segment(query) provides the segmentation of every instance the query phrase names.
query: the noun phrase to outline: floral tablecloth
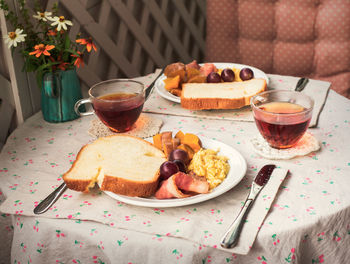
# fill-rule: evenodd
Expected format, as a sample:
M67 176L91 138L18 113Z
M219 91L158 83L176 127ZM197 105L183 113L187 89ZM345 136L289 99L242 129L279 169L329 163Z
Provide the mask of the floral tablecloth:
M350 129L350 101L331 91L320 119L319 128L309 130L322 144L321 151L287 161L273 161L280 167L289 169L291 173L283 182L252 247L247 255L240 255L220 250L218 244L206 243L214 237L221 236L213 232L220 226L227 227L234 219L222 216L231 209L233 218L237 213L237 209L249 190L252 179L260 167L271 162L255 154L249 140L257 134L255 123L224 120L216 120L166 115L155 115L164 120L162 130L182 131L193 132L200 136L219 140L237 149L244 157L248 164L248 171L241 183L229 192L210 201L180 208L150 208L146 213L144 208L134 207L135 214L123 215L123 207L131 206L114 200L110 201L116 208L120 208L120 224L106 221L109 225L79 218L79 207L98 208L97 212L107 219L111 216L111 208L99 208L95 203L93 195L89 194L81 204L76 204L76 212L59 219L21 215L21 200L14 200L13 208L18 209L15 215L3 213L1 217L1 237L13 238L13 242L6 240L1 249L1 258L5 263L12 243L11 263L320 263L324 262L345 263L350 260L350 193L348 189L350 182L350 147L346 145ZM90 118L80 119L68 123L50 124L42 120L40 112L29 119L10 136L0 156L0 182L1 202L22 190L28 190L28 196L35 196L42 191L38 186L47 186L51 191L62 182L61 175L69 168L81 146L93 139L87 134ZM164 226L158 228L163 232L142 232L128 229L128 224L137 222L145 229L155 227L153 222L144 217L149 213L164 220ZM201 238L201 243L179 236L183 231L189 232L199 225L200 231L192 236ZM74 194L68 192L60 198L60 205L68 204L75 199ZM178 228L164 233L168 219L177 220ZM60 209L56 204L50 211L60 217ZM35 175L46 176L48 181L37 182ZM268 200L272 198L267 196L262 198ZM36 197L38 201L44 197ZM236 193L242 193L238 198Z

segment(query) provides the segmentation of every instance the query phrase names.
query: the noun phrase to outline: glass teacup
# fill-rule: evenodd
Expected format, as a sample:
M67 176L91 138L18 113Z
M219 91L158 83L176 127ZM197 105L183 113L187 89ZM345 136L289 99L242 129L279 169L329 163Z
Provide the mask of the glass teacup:
M271 147L279 149L283 149L293 147L302 137L306 131L311 120L314 103L313 99L306 95L299 92L283 90L273 90L271 91L263 92L251 98L251 105L256 125L261 134Z
M143 108L145 97L144 85L139 82L131 80L114 79L112 80L104 81L96 84L89 89L89 98L79 100L75 105L75 110L78 115L83 116L90 115L95 113L102 122L113 131L118 132L125 132L130 130L139 117ZM86 112L79 112L79 106L86 103L91 103L94 111Z

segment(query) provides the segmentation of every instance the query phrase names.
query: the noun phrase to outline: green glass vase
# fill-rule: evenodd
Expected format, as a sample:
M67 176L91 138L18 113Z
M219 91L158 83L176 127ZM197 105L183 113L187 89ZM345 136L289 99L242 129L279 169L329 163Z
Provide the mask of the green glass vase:
M79 80L75 69L70 70L50 72L45 74L43 78L41 93L41 104L43 116L46 121L53 123L63 122L75 119L79 117L74 110L74 105L78 100L82 99L82 95Z

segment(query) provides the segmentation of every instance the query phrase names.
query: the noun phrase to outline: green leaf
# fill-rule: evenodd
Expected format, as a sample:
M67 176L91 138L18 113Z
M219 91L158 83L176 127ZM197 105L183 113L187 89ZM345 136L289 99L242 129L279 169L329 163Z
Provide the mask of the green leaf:
M67 52L71 54L78 55L79 55L78 52L71 49L65 49L64 52Z
M67 33L65 37L64 48L66 49L70 48L71 42L69 37Z
M24 69L24 70L28 72L32 72L36 70L38 67L37 61L34 59L33 61L33 59L29 57L25 60Z
M64 51L65 51L69 49L71 45L71 42L69 38L68 34L66 34L64 44ZM69 53L65 52L64 52L63 57L63 61L67 62L69 58Z
M39 67L36 71L36 76L38 87L40 87L41 89L43 76L46 72L48 72L50 71L52 66L54 65L58 65L60 63L58 62L51 62L44 64Z
M41 71L37 71L36 74L36 78L37 84L40 89L42 88L42 84L43 74L45 74Z

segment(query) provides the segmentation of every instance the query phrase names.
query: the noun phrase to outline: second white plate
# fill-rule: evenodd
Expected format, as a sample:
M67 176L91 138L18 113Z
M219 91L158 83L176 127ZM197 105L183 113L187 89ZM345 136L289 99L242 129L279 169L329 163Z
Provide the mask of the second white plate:
M243 157L237 150L230 146L221 142L201 137L202 144L204 148L209 149L219 150L218 155L222 155L229 158L228 163L229 161L230 168L229 172L226 178L220 185L213 189L210 193L206 194L200 194L186 198L172 199L167 199L161 200L154 198L128 197L130 196L119 195L111 192L105 191L106 194L115 199L125 203L145 207L153 207L157 208L176 207L189 205L209 200L218 196L228 191L238 184L246 174L247 166L245 159Z
M181 101L180 97L174 95L168 92L165 88L164 79L166 79L166 77L163 73L158 79L155 84L155 88L158 94L162 97L173 102L177 103L181 103ZM262 71L261 70L251 66L241 64L227 63L214 63L215 66L220 69L231 68L236 68L241 69L246 67L251 68L254 74L254 78L264 78L268 86L269 80L266 74Z

